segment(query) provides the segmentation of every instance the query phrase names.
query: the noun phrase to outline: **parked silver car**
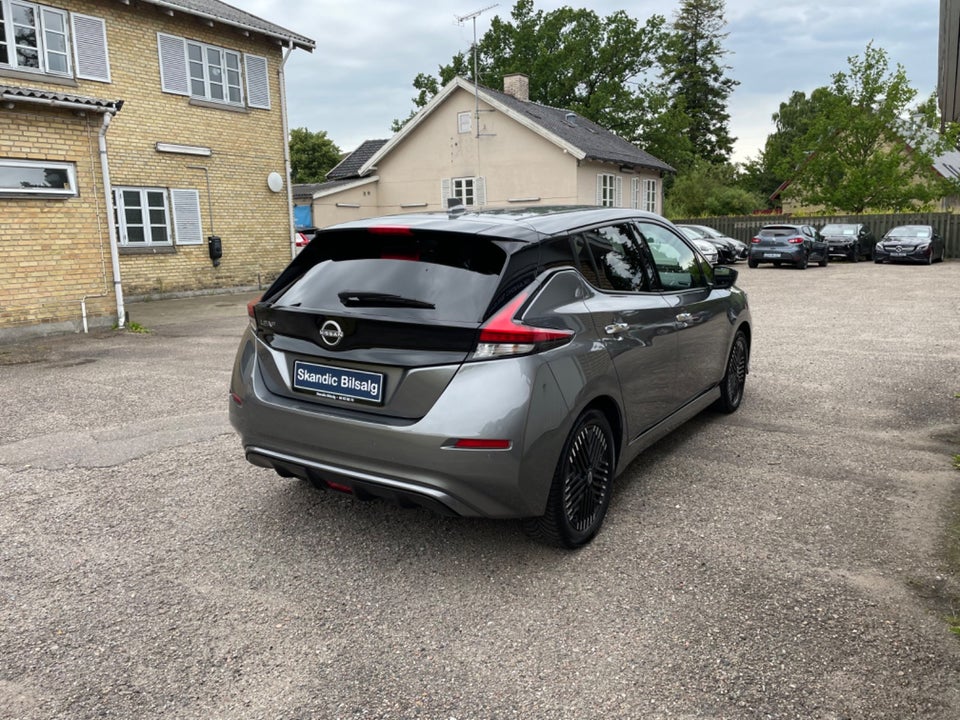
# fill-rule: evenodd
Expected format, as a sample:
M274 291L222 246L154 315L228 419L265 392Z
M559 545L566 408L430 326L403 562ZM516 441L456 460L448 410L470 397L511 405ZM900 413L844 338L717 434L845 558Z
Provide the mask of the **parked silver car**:
M230 418L250 463L363 499L381 498L462 516L519 517L531 536L565 547L576 547L590 541L603 523L615 477L646 447L710 405L731 413L741 405L753 331L746 295L734 286L736 270L710 267L671 224L655 214L609 209L549 209L403 215L352 222L321 230L250 310L250 324L240 343L231 382Z

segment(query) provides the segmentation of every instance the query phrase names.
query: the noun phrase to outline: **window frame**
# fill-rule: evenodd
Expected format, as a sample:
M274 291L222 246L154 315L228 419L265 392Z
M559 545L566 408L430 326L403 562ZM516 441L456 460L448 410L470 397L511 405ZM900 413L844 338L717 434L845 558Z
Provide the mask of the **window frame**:
M0 66L11 70L63 77L73 77L73 38L71 33L70 16L67 10L24 0L0 0L0 43L6 49L7 61L0 62ZM29 26L34 34L34 45L19 44L15 27L14 7L27 10L32 14L33 24ZM22 64L19 59L19 47L37 53L37 65ZM50 35L60 35L63 40L63 49L53 49ZM52 69L51 56L61 57L65 66L64 70ZM61 27L57 29L49 27L51 16L59 19Z
M457 122L458 134L468 134L472 132L472 113L469 111L463 111L457 113Z
M620 175L613 173L606 173L597 173L597 187L596 202L597 206L602 207L618 208L622 206L622 183L623 179Z
M659 188L657 180L653 178L642 178L642 186L643 190L641 195L642 209L647 212L658 213Z
M37 168L66 171L68 188L37 187L23 188L22 186L6 188L0 186L0 197L22 197L26 196L37 197L52 197L63 198L75 197L79 194L77 183L76 164L72 162L33 160L10 158L0 158L0 167L15 167L35 169Z
M171 214L169 194L166 188L143 186L114 186L114 208L120 246L124 248L167 247L172 247L174 243L171 221ZM150 222L149 214L152 208L149 204L148 193L159 193L163 199L164 225L166 236L166 241L153 241L153 228L160 224ZM123 192L138 192L141 202L137 207L142 214L141 223L128 223L126 212L128 208ZM129 242L129 229L131 225L142 227L144 232L144 242Z
M245 107L245 100L243 84L244 78L242 53L222 47L185 38L186 65L189 94L191 98L238 107ZM191 48L196 48L200 54L199 62L190 56ZM220 86L223 97L215 97L212 91L213 86ZM200 95L195 90L195 82L203 83L204 94ZM202 73L199 78L194 73L195 66L199 63ZM230 72L236 73L236 83L228 82ZM219 60L218 64L211 63L211 53L215 53ZM236 88L237 100L230 99L230 90ZM212 72L214 68L219 71L220 79L214 80ZM235 63L235 68L230 68L228 61L232 57Z

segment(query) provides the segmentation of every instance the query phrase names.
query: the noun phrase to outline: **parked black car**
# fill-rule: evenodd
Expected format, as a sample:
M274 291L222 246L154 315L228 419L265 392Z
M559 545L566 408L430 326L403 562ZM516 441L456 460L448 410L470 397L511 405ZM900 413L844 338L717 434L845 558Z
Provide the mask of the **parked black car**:
M755 268L762 262L771 262L775 267L787 262L800 269L805 269L810 262L818 262L820 266L826 266L829 261L829 247L814 227L807 225L796 225L776 224L764 226L751 241L748 260L748 267Z
M905 225L895 227L888 231L874 249L874 259L876 263L881 263L887 260L930 264L943 261L945 253L945 242L941 235L931 225Z
M853 262L857 262L862 258L871 260L876 238L870 227L862 223L832 223L824 226L819 232L823 239L829 244L829 255L844 257Z
M702 225L685 224L677 226L686 233L689 231L717 246L719 262L731 264L748 257L748 246L743 242L725 235L711 227Z

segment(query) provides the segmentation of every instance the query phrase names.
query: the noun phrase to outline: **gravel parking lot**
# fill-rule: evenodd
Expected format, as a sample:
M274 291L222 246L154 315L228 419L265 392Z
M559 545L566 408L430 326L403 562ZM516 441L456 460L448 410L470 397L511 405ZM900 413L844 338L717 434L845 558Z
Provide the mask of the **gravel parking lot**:
M0 348L0 719L317 718L531 719L650 718L957 719L960 715L960 637L951 633L948 615L960 615L960 583L947 564L949 528L958 528L960 424L960 261L929 267L839 263L804 270L739 265L741 286L749 292L756 329L746 400L734 416L705 414L649 450L619 479L606 525L592 545L574 554L531 544L514 523L453 519L325 494L247 464L227 420L227 385L249 294L134 304L129 317L152 332L73 335Z

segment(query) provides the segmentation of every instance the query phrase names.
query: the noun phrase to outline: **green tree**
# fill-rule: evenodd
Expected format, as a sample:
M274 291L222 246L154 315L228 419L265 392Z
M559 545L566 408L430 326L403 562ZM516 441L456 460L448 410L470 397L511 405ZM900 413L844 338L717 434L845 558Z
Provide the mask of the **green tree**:
M806 204L823 207L828 212L860 213L869 208L896 212L923 208L944 194L944 181L931 170L934 156L943 151L946 139L909 120L910 106L916 95L900 65L890 70L887 52L869 43L863 56L848 57L849 69L833 75L830 91L800 144L807 154L786 194Z
M722 45L727 35L723 30L726 23L724 16L725 4L723 0L681 0L670 34L662 53L661 62L665 81L678 108L689 118L688 134L697 156L713 163L721 163L730 160L734 139L730 135L727 101L730 94L739 83L725 75L730 68L721 62L727 52Z
M670 218L682 218L749 214L763 205L762 197L741 187L736 166L729 163L711 163L703 159L697 159L686 172L678 174L665 201L664 213Z
M329 139L325 131L312 132L304 128L291 129L289 142L291 166L291 181L296 184L322 182L330 169L340 162L341 156L341 151L333 141Z
M771 207L777 203L769 199L785 181L792 180L804 165L808 155L807 136L815 120L823 111L831 96L829 88L821 87L812 91L809 97L803 91L794 91L786 102L781 103L778 111L772 115L775 129L767 138L763 149L758 157L747 161L744 165L740 180L742 187L767 199L766 204Z
M665 19L655 14L643 24L619 10L602 19L592 10L563 7L547 12L535 10L533 0L517 0L509 19L493 18L490 28L477 43L478 84L499 89L504 75L521 72L530 78L530 100L543 104L568 109L596 122L633 142L641 141L651 120L652 107L657 103L655 76L658 48L663 44ZM419 91L413 102L417 109L421 108L448 82L457 75L473 79L473 53L459 53L434 76L420 73L412 84ZM404 121L394 121L395 131L404 125Z

